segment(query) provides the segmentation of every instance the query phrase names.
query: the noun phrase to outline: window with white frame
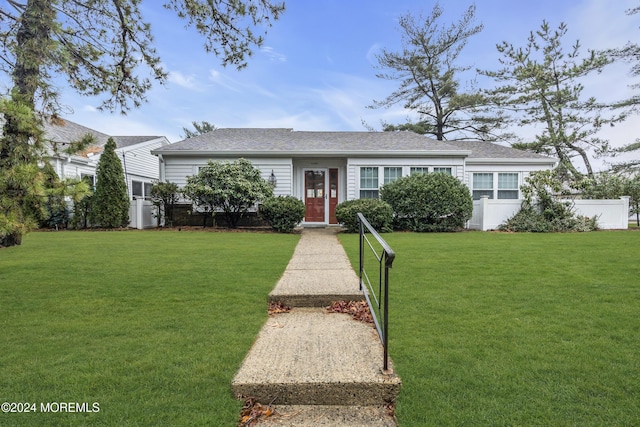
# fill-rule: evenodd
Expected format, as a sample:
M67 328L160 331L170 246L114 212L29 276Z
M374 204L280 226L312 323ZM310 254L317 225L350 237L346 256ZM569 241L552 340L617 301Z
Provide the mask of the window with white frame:
M519 194L518 177L518 173L498 173L498 199L518 199Z
M132 194L133 198L144 198L143 187L143 183L139 181L132 181Z
M410 175L419 174L419 173L423 174L427 174L428 172L428 167L411 167L410 170Z
M148 182L144 182L132 180L132 190L131 188L133 198L137 198L150 199L151 193L152 184Z
M386 184L394 181L402 177L402 167L385 167L384 170L384 184Z
M491 199L495 198L494 197L493 184L493 173L473 173L473 187L472 194L474 200L478 200L483 196L487 196Z
M478 200L483 196L487 196L491 199L518 199L519 195L519 173L473 173L472 189L473 199Z
M373 199L378 198L379 179L378 178L378 167L360 167L360 198L366 198Z
M450 167L434 167L433 170L434 173L445 173L449 175L452 175L452 168Z

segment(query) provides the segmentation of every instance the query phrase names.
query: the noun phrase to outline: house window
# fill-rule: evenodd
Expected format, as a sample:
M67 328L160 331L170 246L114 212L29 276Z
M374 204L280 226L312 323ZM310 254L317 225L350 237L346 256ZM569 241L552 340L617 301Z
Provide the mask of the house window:
M402 177L402 167L385 167L384 170L384 184L386 184L394 181Z
M132 194L133 198L144 198L143 187L143 183L139 181L132 181Z
M473 173L473 200L479 200L483 196L487 196L491 199L495 198L494 197L493 184L493 173Z
M378 198L378 188L379 184L378 177L378 167L360 167L360 198L367 198L371 199Z
M483 196L487 196L491 199L518 199L519 195L519 173L473 173L473 199L478 200ZM497 181L494 176L494 175L497 175ZM493 185L497 184L497 188Z
M452 168L450 167L434 167L433 170L434 173L445 173L449 175L452 175Z
M518 173L498 173L498 199L518 199Z
M85 174L81 174L81 180L87 183L90 187L92 189L95 191L95 175Z
M144 195L145 199L150 200L151 198L152 183L145 182L144 185Z
M426 174L428 173L428 167L411 167L410 170L410 175L419 174L417 173Z

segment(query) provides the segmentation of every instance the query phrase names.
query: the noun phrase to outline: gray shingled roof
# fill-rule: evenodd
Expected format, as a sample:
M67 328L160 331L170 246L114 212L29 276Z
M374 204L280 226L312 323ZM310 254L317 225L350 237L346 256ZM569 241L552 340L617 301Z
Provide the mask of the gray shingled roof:
M470 159L489 159L530 160L536 162L547 161L551 162L555 160L548 157L482 141L440 141L410 132L320 132L296 131L286 128L222 128L156 149L152 153L180 155L194 154L207 155L252 155L285 154L294 156L334 154L402 156L411 155L431 156L436 155L465 156Z
M247 155L258 153L316 154L361 153L359 154L392 153L404 154L411 153L465 155L469 154L466 150L410 132L321 132L299 131L283 128L260 129L256 128L222 128L153 150L159 154L167 153L178 154L196 153L203 154L234 154L243 153Z
M447 143L461 149L470 150L472 154L467 158L472 159L495 159L499 158L506 159L536 159L554 161L554 159L546 156L492 143L481 141L447 141Z
M48 140L55 143L62 143L66 144L73 141L77 141L81 139L87 134L91 134L94 138L94 147L104 147L110 135L105 134L95 130L65 119L56 119L53 123L47 120L44 123L45 137ZM115 142L117 148L122 148L126 147L154 139L161 138L160 136L112 136Z
M121 148L126 147L140 143L161 138L161 136L113 136L113 138L116 143L117 148Z
M59 119L52 123L45 119L44 127L46 139L58 143L68 143L73 141L77 141L83 138L86 134L90 134L94 136L96 146L104 146L110 136L105 134L78 124L68 120Z

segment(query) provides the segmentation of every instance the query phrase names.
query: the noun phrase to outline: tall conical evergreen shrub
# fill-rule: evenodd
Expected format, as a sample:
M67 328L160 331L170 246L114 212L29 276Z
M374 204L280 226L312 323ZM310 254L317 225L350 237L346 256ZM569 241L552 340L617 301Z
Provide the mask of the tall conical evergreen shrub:
M111 228L126 227L129 222L129 207L130 205L124 173L121 163L115 151L116 145L113 139L109 137L103 153L100 158L97 169L97 180L96 187L93 199L94 204L91 211L91 223L105 228Z

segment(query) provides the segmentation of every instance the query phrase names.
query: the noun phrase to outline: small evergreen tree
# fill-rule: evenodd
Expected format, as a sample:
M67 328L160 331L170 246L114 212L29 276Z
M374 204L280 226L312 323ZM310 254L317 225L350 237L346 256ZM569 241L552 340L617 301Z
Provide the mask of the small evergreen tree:
M97 169L97 180L91 213L91 222L102 227L111 228L126 227L129 222L129 211L130 203L122 165L115 151L116 145L113 139L109 137L103 153L100 158Z

